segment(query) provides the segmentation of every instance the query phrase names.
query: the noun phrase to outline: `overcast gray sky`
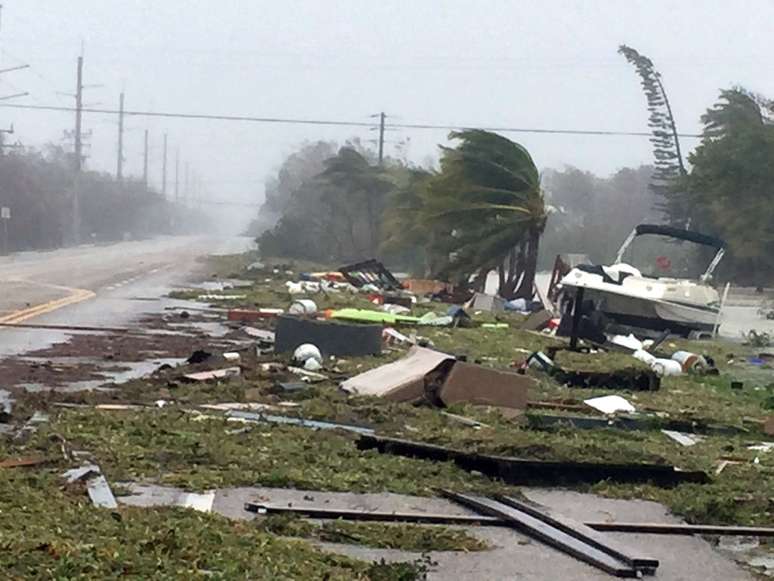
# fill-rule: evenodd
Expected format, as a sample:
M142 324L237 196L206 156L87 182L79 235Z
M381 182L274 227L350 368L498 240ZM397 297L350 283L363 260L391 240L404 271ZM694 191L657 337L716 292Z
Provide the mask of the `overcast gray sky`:
M698 132L700 114L715 101L719 90L735 84L774 97L771 57L774 52L774 3L767 0L597 0L591 1L319 0L0 0L4 4L0 48L0 68L29 62L31 69L1 75L0 96L26 90L32 95L13 103L71 105L74 87L76 57L85 44L85 83L103 85L87 91L86 103L115 109L121 89L126 92L127 109L272 117L367 121L370 115L383 110L398 122L559 129L647 130L645 103L634 71L615 50L623 42L651 57L662 73L681 132ZM261 199L264 179L301 141L376 137L367 129L132 118L127 121L126 145L127 173L141 174L143 129L152 131L152 176L159 182L161 133L169 133L171 174L175 148L198 169L213 199ZM602 174L651 161L647 138L506 134L529 148L541 168L570 164ZM73 128L72 114L0 109L0 125L14 123L19 137L27 146L61 141L64 130ZM115 171L116 119L107 116L88 115L85 126L92 131L90 168ZM447 131L390 131L389 142L410 139L409 157L418 163L437 153L437 144L445 141Z

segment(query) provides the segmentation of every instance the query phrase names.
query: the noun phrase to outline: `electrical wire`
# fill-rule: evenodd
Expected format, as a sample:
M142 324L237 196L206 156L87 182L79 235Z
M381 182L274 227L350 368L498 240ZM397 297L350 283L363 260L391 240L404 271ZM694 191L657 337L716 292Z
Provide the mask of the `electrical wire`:
M179 119L284 124L328 126L361 127L374 127L374 122L309 119L302 119L209 114L160 112L125 110L124 116L167 118ZM652 137L651 132L598 130L552 129L505 127L484 127L473 125L444 125L409 123L386 123L385 128L425 130L456 130L473 128L506 133L524 133L558 135L613 136ZM76 112L75 107L23 104L0 104L1 108L29 110L67 112ZM119 115L120 111L114 109L83 107L82 113ZM678 137L691 138L702 138L700 134L682 134Z

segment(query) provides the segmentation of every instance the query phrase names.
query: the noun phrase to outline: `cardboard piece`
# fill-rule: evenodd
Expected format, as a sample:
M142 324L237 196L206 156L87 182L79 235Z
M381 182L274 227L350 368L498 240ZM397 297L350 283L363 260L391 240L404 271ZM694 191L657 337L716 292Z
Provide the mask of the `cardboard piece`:
M476 293L465 306L466 310L475 311L498 312L504 312L505 308L505 300L499 296L482 293Z
M458 403L469 403L475 405L483 405L515 409L526 409L529 389L536 386L537 382L534 378L523 375L463 362L457 361L453 365L442 381L441 385L437 392L438 397L446 406Z
M372 369L347 380L340 385L343 390L354 394L384 397L393 401L413 401L423 397L425 389L425 376L436 368L442 363L454 359L450 355L414 345L403 359Z
M403 281L404 286L411 292L417 295L422 295L435 294L443 292L451 292L451 284L442 281L426 279L407 279Z
M428 395L434 403L443 406L460 402L514 409L526 409L528 389L536 385L536 380L528 376L457 361L450 355L414 345L405 358L365 372L342 383L341 388L350 393L383 397L395 401L416 401Z
M530 314L520 327L524 330L540 331L546 327L553 318L553 314L549 311L544 309Z
M769 416L766 421L763 429L765 434L774 436L774 416Z

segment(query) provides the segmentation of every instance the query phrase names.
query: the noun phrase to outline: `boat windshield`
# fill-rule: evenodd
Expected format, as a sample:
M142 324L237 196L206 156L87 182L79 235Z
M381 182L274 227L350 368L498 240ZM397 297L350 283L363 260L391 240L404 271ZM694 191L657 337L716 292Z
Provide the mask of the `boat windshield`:
M718 251L715 247L669 236L658 234L641 234L634 237L630 244L623 254L621 262L634 266L646 277L662 278L699 279L706 271Z

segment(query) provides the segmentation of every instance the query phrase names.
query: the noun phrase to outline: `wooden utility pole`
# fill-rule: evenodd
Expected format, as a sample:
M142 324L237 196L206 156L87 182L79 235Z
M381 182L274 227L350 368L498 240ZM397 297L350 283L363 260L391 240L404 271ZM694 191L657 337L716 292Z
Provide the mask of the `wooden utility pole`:
M189 185L190 169L189 164L190 163L186 162L184 172L184 196L185 204L188 205L189 193Z
M74 167L75 173L73 186L72 203L72 242L77 245L80 241L81 216L79 195L80 183L80 176L82 169L83 155L82 132L83 94L83 57L82 55L77 58L77 79L75 99L76 101L76 111L74 145Z
M7 134L11 135L14 134L14 128L12 124L9 129L0 129L0 157L3 157L6 145L5 144L5 140L4 135ZM7 147L12 147L11 145Z
M123 143L124 121L124 103L125 97L123 91L120 95L119 108L118 133L118 143L117 164L116 179L119 184L123 182L123 164L124 160L123 153Z
M149 143L149 131L146 129L144 133L144 145L143 168L143 180L144 188L147 192L148 188L148 177L149 149L148 151Z
M162 195L166 198L167 188L167 161L168 157L167 153L168 147L168 140L166 132L163 139L163 158L162 181Z
M74 161L75 172L80 174L82 167L82 120L83 98L83 56L79 56L77 60L77 81L75 98L76 102L76 115L75 124L74 147L75 158Z
M383 162L384 150L385 123L386 117L385 112L381 112L379 116L380 118L379 132L378 153L378 162L381 167Z
M174 190L175 202L178 203L179 201L179 171L180 167L179 146L176 150L175 165L175 181Z

